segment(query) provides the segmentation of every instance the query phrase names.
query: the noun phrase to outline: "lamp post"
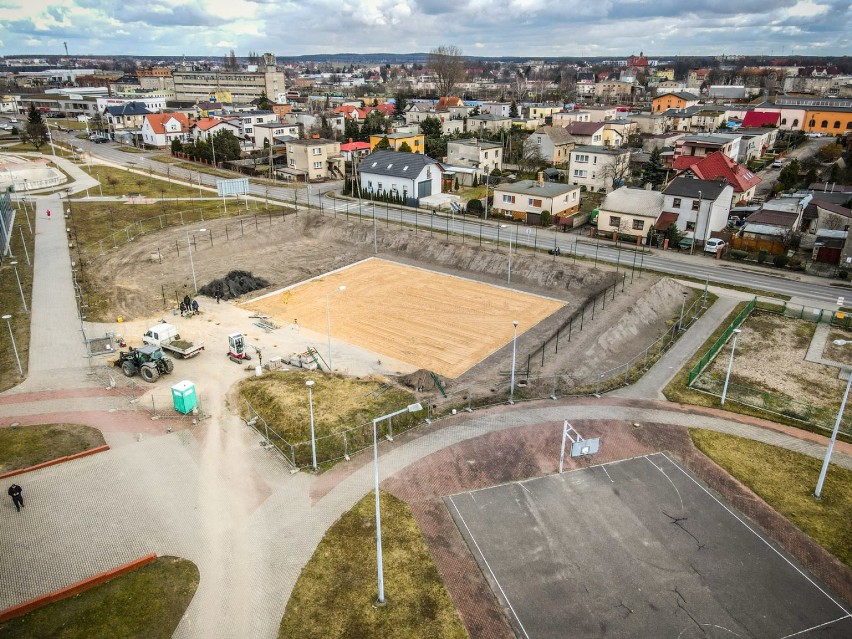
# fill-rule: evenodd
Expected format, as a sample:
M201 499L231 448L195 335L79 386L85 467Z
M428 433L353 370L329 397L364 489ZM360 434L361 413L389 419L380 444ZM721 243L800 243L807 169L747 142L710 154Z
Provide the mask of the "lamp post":
M838 412L830 440L815 490L814 496L817 500L821 499L821 493L828 470L836 439L840 426L852 383L852 371L850 371L849 378L845 390L840 408ZM836 346L842 346L851 342L847 340L838 339L833 341Z
M416 403L407 406L407 407L372 420L373 428L374 452L374 481L375 503L376 529L377 561L378 598L376 603L383 606L385 602L384 590L383 563L381 535L381 521L379 495L379 484L377 434L377 425L379 422L407 412L416 412L422 410L422 404Z
M512 405L514 404L513 398L515 381L516 353L516 349L517 327L519 323L516 319L513 323L513 336L512 359L511 379L510 386L510 393L509 404Z
M194 267L194 263L192 255L192 245L190 240L188 228L186 231L187 242L192 274L194 287L196 296L198 294L198 290L195 271ZM201 228L198 232L204 232L207 230L205 228Z
M507 284L511 283L512 247L512 238L511 231L508 232L509 237L508 250L508 265ZM498 238L499 236L499 228L505 228L508 226L502 223L498 229ZM499 238L498 241L499 244Z
M682 304L678 326L678 333L682 332L682 325L685 307L685 302L687 298L688 294L685 290L682 294Z
M18 261L11 261L10 264L13 267L15 274L22 302L24 309L24 311L28 313L28 309L21 282L17 268Z
M732 348L722 394L721 399L721 406L724 406L726 398L729 380L731 374L735 351L738 336L741 332L741 329L733 329L733 335Z
M486 181L485 198L486 202L485 203L485 207L484 220L488 220L488 209L489 207L488 192L490 180L490 173L486 172Z
M314 417L312 399L312 388L315 382L313 380L309 380L305 382L308 388L309 394L310 424L311 441L312 461L312 467L315 473L317 472L316 451Z
M10 320L12 316L7 314L2 316L2 319L6 320L7 325L9 332L14 354L19 372L23 378L23 372L16 345L12 329L11 328Z
M328 366L330 374L333 371L332 362L331 337L330 328L330 297L335 293L345 291L346 287L345 285L341 285L336 289L326 294L327 327L328 345Z

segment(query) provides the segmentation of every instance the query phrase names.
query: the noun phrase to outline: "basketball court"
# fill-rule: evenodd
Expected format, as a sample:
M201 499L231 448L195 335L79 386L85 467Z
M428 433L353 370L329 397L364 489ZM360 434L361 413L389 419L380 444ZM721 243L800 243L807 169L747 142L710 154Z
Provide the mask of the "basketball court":
M269 316L281 324L297 324L324 335L329 324L334 338L451 378L455 378L511 341L513 337L513 320L519 320L518 336L530 329L565 305L562 301L375 258L371 258L358 263L244 303L246 308Z
M562 639L566 637L651 637L679 639L748 637L755 638L839 638L852 636L852 618L846 605L818 582L743 517L706 488L704 484L663 452L621 461L446 497L445 503L516 632L523 639Z

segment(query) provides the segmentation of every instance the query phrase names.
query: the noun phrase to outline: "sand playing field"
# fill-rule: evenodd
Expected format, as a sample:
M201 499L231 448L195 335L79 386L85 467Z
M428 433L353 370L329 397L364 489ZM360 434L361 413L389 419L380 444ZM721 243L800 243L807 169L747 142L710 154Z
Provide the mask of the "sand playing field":
M379 259L372 258L343 269L243 304L249 309L268 315L280 323L291 324L296 320L300 326L325 334L327 330L326 304L327 294L343 286L347 288L330 296L331 337L454 379L510 341L513 335L513 320L519 320L518 335L531 328L563 306L560 301L455 277Z

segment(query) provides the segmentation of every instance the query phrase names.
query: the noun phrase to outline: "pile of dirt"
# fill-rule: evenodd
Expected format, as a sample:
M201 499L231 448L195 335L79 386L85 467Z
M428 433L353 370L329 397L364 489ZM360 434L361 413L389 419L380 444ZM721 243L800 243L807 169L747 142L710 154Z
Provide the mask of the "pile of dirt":
M396 377L398 383L406 387L411 388L416 392L432 392L436 390L435 377L446 387L448 380L442 379L433 373L425 369L420 369L412 373Z
M222 295L223 299L231 299L236 298L244 294L268 287L270 282L262 278L253 276L251 272L238 270L234 270L227 273L226 277L213 280L199 289L199 293L209 297L215 297L217 288L221 287Z

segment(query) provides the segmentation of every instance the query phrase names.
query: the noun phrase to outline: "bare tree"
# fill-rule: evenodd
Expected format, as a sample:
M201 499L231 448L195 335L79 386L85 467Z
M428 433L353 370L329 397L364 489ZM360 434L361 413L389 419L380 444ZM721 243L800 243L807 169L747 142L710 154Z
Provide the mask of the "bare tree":
M630 153L624 153L615 157L612 162L602 168L601 175L605 180L609 181L612 187L617 188L623 184L630 175Z
M838 215L832 214L827 214L823 220L821 228L831 230L842 230L846 224L846 219Z
M427 59L427 65L436 77L436 87L440 96L450 96L455 87L463 81L465 72L462 52L458 47L449 45L442 45L431 51Z

